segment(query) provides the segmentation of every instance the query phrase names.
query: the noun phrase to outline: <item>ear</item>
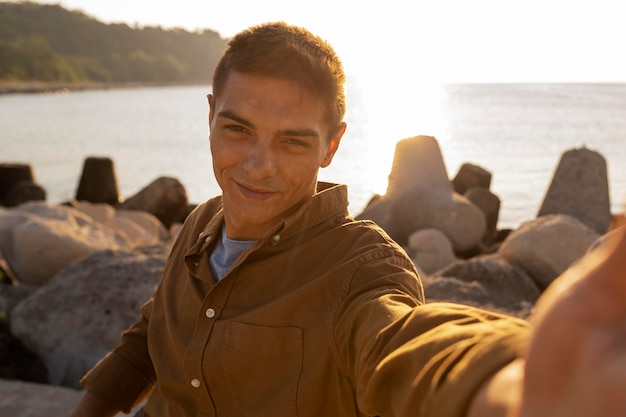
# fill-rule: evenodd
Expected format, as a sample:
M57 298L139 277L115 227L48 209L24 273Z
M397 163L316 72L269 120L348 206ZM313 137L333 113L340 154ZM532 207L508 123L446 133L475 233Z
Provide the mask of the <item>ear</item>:
M330 139L326 153L320 165L321 168L324 168L330 165L335 154L338 149L341 139L346 130L347 126L346 122L342 122L331 139Z
M215 103L215 99L213 94L208 94L207 97L208 98L209 110L208 118L209 126L211 125L213 117L214 107Z

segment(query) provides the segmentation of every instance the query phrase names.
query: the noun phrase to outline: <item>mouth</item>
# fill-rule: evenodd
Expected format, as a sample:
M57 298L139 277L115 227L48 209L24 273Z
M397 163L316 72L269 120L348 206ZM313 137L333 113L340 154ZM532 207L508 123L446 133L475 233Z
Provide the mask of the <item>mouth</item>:
M276 194L276 191L259 188L245 184L239 183L240 182L235 182L238 188L242 195L248 198L255 200L265 200L271 197Z

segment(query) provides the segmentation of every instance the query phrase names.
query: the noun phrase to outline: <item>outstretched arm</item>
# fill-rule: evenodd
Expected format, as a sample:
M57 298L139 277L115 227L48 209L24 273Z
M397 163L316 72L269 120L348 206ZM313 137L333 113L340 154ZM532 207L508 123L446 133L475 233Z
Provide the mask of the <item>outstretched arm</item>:
M602 246L586 256L551 285L538 302L532 320L535 325L526 358L513 363L498 373L481 388L467 416L572 417L597 417L626 415L626 289L626 227L613 232Z

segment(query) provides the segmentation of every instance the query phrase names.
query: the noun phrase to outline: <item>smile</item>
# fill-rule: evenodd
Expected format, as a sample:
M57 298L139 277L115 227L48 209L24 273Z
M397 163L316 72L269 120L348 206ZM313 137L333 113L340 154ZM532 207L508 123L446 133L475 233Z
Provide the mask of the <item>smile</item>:
M254 188L250 186L235 182L241 194L247 198L255 200L264 200L268 199L273 196L277 192L267 190Z

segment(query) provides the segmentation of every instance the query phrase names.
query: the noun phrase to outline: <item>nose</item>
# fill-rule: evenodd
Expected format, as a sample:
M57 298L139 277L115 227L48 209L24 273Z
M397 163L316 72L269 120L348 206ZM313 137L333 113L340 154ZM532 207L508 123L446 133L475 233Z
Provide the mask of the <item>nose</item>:
M250 177L254 179L260 179L272 176L276 173L276 156L273 151L271 141L260 139L254 140L254 145L250 147L244 161L243 167Z

